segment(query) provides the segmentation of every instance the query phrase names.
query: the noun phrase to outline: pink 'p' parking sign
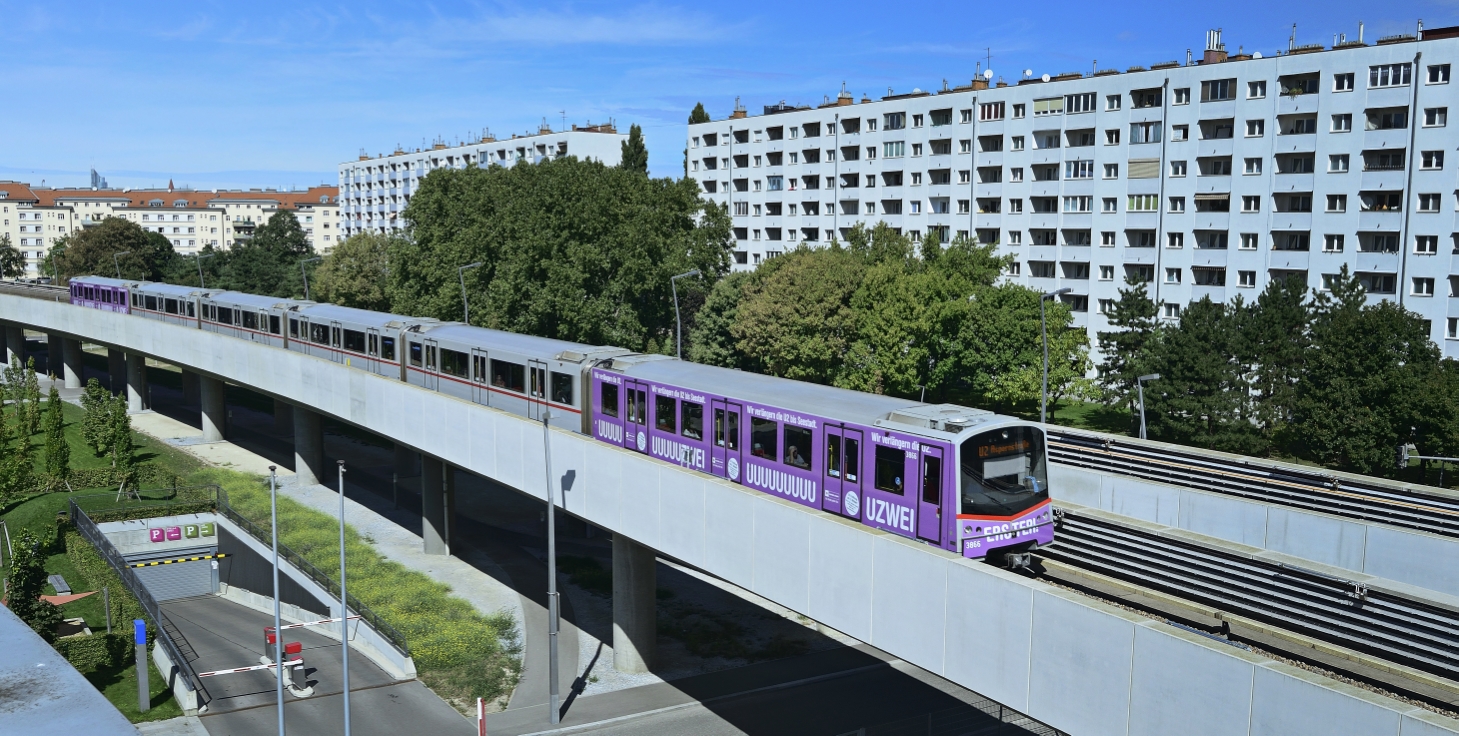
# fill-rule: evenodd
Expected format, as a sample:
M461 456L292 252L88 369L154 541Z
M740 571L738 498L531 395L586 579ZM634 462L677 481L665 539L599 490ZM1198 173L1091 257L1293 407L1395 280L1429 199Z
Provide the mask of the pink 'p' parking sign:
M166 541L166 530L162 528L151 528L149 531L149 535L150 541L154 543Z

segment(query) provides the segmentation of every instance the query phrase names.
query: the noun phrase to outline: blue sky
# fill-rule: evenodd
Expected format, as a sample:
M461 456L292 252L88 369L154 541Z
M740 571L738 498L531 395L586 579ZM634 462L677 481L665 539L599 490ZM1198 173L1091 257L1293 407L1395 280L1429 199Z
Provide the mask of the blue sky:
M1187 47L1199 55L1207 28L1222 27L1228 48L1271 52L1285 47L1294 21L1300 43L1330 43L1337 32L1356 37L1358 21L1366 21L1366 38L1413 31L1420 17L1428 28L1459 24L1459 0L1278 2L927 3L848 0L832 3L547 3L248 2L41 3L0 0L5 42L0 45L0 178L63 186L84 185L93 165L116 186L190 185L196 187L291 187L336 182L336 165L364 150L373 155L438 137L456 140L489 129L499 137L551 124L607 121L644 126L655 175L680 175L686 114L700 100L716 119L727 116L738 96L752 113L776 101L816 104L845 85L857 97L967 82L991 48L994 73L1016 80L1025 67L1038 74L1131 66L1185 58Z

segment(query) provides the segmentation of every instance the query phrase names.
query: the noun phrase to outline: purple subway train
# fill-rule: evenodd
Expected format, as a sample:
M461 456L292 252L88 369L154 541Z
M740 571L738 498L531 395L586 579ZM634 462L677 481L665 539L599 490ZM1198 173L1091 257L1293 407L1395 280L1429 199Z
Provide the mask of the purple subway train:
M929 404L704 365L617 348L586 345L433 320L231 292L87 277L71 279L72 303L201 329L305 353L536 420L549 413L552 424L621 448L686 467L799 504L971 557L1020 552L1053 542L1054 521L1047 480L1047 457L1043 429L1039 424L950 404Z

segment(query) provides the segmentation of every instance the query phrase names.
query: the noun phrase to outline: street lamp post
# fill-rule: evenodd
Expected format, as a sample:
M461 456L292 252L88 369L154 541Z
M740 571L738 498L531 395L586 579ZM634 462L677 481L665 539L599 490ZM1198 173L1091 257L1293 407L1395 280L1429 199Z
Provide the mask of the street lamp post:
M282 641L280 600L277 507L277 483L276 466L269 466L270 474L271 528L271 537L273 561L273 614L274 624L273 629L275 649L274 666L276 677L277 725L279 736L285 736L284 692L283 681Z
M1065 287L1052 292L1041 294L1040 299L1040 313L1043 348L1043 361L1041 403L1041 423L1047 423L1048 366L1049 366L1047 333L1045 311L1045 302L1069 292L1073 289Z
M197 252L192 255L195 255L200 283L200 288L204 289L206 288L204 280L203 273L201 266L201 260L205 258L213 257L216 253L205 253Z
M1140 415L1140 429L1139 436L1141 440L1146 439L1146 427L1145 404L1143 397L1143 382L1158 380L1162 377L1157 373L1140 376L1137 379L1137 387Z
M550 409L545 409L542 417L544 432L544 459L547 502L547 544L548 588L549 618L548 622L549 644L549 723L554 725L560 722L559 703L559 663L558 658L559 602L556 577L555 498L553 494L550 448Z
M305 292L304 297L307 302L311 300L309 287L305 265L311 262L322 261L322 257L313 257L300 260L301 275Z
M116 269L117 279L121 280L121 275L119 265L119 256L131 254L131 251L123 251L119 252L113 253L114 265Z
M466 289L464 283L464 271L482 266L484 262L476 262L458 268L458 275L461 287L463 300L463 322L469 325L469 303Z
M349 637L349 618L347 602L346 581L345 528L345 484L344 480L346 469L344 460L338 460L340 568L339 574L340 590L340 613L342 653L343 723L344 736L351 736L350 719L350 698L348 645Z
M699 269L691 269L691 270L671 277L671 288L673 292L673 296L676 316L676 357L682 360L682 328L679 308L677 297L676 280L681 278L700 275Z

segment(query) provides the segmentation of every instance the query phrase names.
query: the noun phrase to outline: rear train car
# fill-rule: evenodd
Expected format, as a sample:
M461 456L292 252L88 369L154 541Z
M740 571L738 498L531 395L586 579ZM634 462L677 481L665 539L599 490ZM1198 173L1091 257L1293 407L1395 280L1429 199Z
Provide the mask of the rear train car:
M70 303L78 306L126 314L130 312L130 300L129 295L135 282L124 280L92 276L83 276L70 279Z
M198 327L199 299L209 293L198 288L151 282L137 282L131 287L131 314L163 322L193 327Z
M289 315L288 335L289 349L322 358L364 371L403 380L400 340L402 332L438 323L432 319L416 318L332 305L301 302L297 309Z
M283 332L285 316L295 306L309 302L254 295L239 292L225 291L202 295L199 300L200 317L199 326L204 330L277 347L287 347Z

